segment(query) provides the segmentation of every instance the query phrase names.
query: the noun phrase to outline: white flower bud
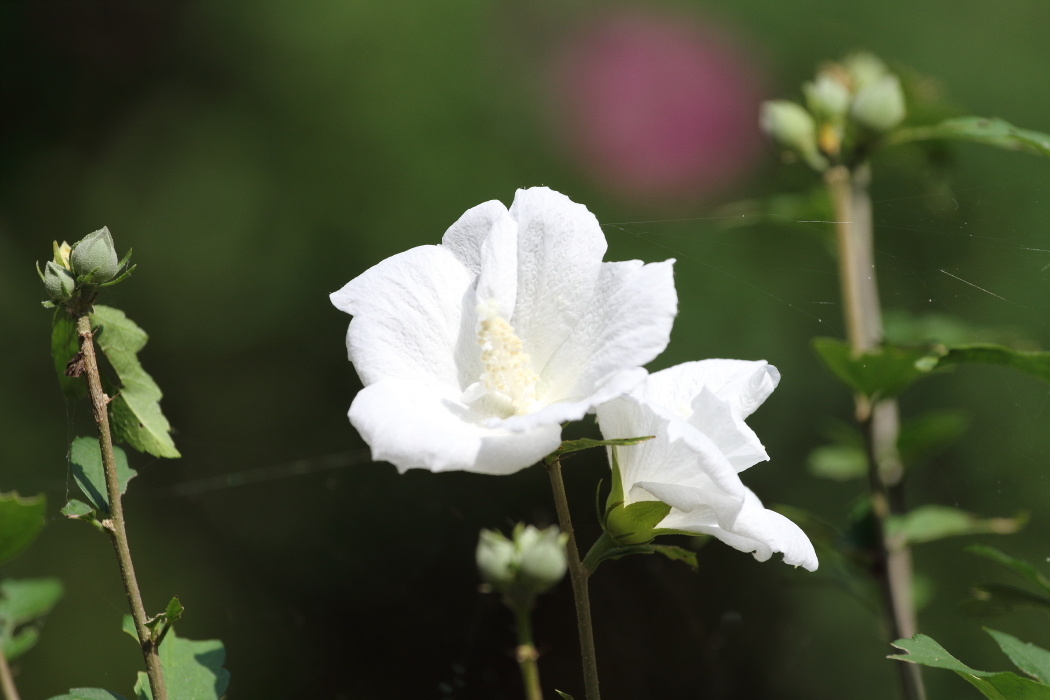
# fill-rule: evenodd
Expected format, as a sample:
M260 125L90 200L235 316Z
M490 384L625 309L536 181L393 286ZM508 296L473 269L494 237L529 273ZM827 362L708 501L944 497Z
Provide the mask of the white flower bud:
M44 285L50 299L55 302L63 302L69 299L74 293L76 281L71 272L52 261L48 261L43 272Z
M816 125L811 115L802 106L790 101L783 100L765 101L761 106L760 121L761 128L780 144L803 153L816 148Z
M827 71L817 75L816 81L804 83L803 89L809 109L815 114L834 121L842 119L849 110L851 95L847 86Z
M898 77L888 74L863 88L856 94L851 111L853 118L858 122L877 131L886 131L896 126L904 119L906 112L904 95Z
M501 532L482 529L480 534L476 552L476 560L479 571L483 580L497 590L501 590L513 584L516 578L517 562L517 556L514 543L507 539Z
M564 577L567 566L565 550L566 537L554 526L543 530L520 524L515 527L512 540L497 531L481 530L476 551L476 559L480 574L484 581L517 605L528 605L535 596L548 590Z
M91 282L96 284L109 281L115 277L118 271L119 263L112 237L107 226L85 237L74 246L70 255L70 262L74 273L79 277L91 273Z
M551 527L541 531L528 525L526 532L531 530L538 536L534 537L526 545L524 536L519 540L521 556L519 574L522 582L538 593L548 590L560 581L566 573L567 565L565 547L567 537L559 532L558 527Z
M847 56L842 62L851 79L853 92L857 93L888 75L889 71L884 63L876 56L867 52L859 52Z

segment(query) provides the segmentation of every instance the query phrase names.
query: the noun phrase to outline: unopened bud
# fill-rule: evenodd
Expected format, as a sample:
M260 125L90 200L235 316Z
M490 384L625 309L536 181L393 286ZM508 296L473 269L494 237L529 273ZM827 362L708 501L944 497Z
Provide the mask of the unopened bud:
M95 284L109 281L115 277L118 271L119 262L112 237L107 226L85 237L74 246L70 255L71 270L79 277L91 274L90 281Z
M904 119L906 112L904 95L898 77L888 74L860 90L855 96L851 112L854 119L858 122L877 131L886 131L896 126Z
M522 542L519 574L522 582L538 593L548 590L560 581L566 573L567 565L565 547L567 537L559 532L556 526L540 531L530 526L525 531L531 530L538 535L527 544Z
M779 143L797 152L813 167L818 170L822 170L828 165L817 149L817 136L816 125L812 115L800 105L791 101L777 100L764 102L761 107L760 125L763 130Z
M74 293L76 281L71 272L52 261L48 261L42 274L45 288L50 299L55 302L63 302L69 299Z
M889 71L884 63L876 55L866 52L859 52L850 55L843 59L842 63L851 79L853 92L857 93L888 75Z
M835 121L841 120L849 110L851 95L847 86L828 71L822 71L814 81L805 83L803 89L809 109L816 115Z
M481 530L476 553L476 560L482 579L496 590L517 604L527 604L537 595L551 588L563 578L567 567L565 549L566 537L554 526L543 530L519 524L515 527L512 540L497 531Z
M479 572L483 580L497 590L501 590L514 582L516 575L516 555L514 543L507 539L501 532L482 529L480 533L479 540L476 551L476 560Z
M71 247L65 240L60 246L57 241L53 241L53 246L54 262L58 265L68 270L71 269L70 260Z

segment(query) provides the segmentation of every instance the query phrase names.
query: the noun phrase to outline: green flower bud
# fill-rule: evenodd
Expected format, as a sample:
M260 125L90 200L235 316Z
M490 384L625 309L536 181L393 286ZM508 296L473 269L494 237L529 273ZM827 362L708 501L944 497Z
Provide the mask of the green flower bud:
M514 583L516 577L517 561L517 555L514 544L498 531L483 530L480 533L479 540L476 551L476 560L479 572L483 580L497 590L502 590Z
M811 114L799 104L790 101L777 100L764 102L761 107L760 124L762 129L780 144L793 150L800 155L816 170L823 170L827 165L827 161L818 153L816 124Z
M830 120L835 121L841 120L849 110L851 95L848 87L830 73L825 71L820 73L813 82L808 82L803 85L803 91L806 97L807 106L813 113Z
M842 63L851 79L853 92L856 93L887 76L889 72L885 64L876 56L867 52L859 52L847 56Z
M657 526L670 513L671 507L659 501L639 501L626 506L620 503L611 508L606 515L605 528L611 537L620 545L644 544L649 542L658 535Z
M551 527L541 531L529 525L525 530L526 534L530 530L538 536L530 537L526 545L524 533L519 541L520 557L519 580L537 593L541 593L551 588L564 577L567 567L565 545L568 537L560 533L557 527Z
M70 255L70 260L73 272L79 277L91 273L91 283L96 284L106 282L114 278L118 272L119 262L112 237L107 226L85 237L74 246Z
M75 290L76 281L71 272L52 261L48 261L43 272L43 277L45 288L50 299L55 302L64 302L72 296Z
M861 89L855 96L851 112L854 119L858 122L877 131L888 131L902 122L906 113L904 94L897 76L889 74Z

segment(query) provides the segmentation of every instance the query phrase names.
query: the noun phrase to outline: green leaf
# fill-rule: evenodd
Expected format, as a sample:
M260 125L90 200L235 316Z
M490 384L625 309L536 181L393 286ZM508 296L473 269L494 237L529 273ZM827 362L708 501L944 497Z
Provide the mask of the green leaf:
M71 471L82 491L96 509L104 515L108 515L110 511L100 444L96 438L80 437L73 440L70 450ZM113 446L116 470L120 493L125 494L130 479L136 476L136 472L129 467L126 455L121 448Z
M987 628L983 629L993 637L1001 649L1020 670L1044 684L1050 684L1050 652L1031 643L1026 643L1008 634Z
M954 671L973 685L990 700L1050 700L1050 687L1009 672L985 672L972 669L954 657L929 636L918 634L910 639L903 639L894 641L892 645L909 653L905 655L891 655L890 658L935 668L940 668Z
M31 544L43 526L46 509L46 499L43 493L30 497L20 497L17 492L0 493L0 564L10 559Z
M898 449L902 462L907 466L911 466L934 456L958 439L965 432L969 422L965 414L960 411L947 410L930 412L906 422L901 427L898 439Z
M815 350L832 374L856 392L872 398L889 398L897 396L915 381L926 375L931 368L920 368L916 363L930 355L929 350L924 348L903 348L890 345L885 345L855 357L848 343L832 338L815 338L812 342Z
M999 345L982 343L947 347L931 368L939 369L948 366L962 364L992 364L1010 367L1029 374L1045 382L1050 382L1050 352L1018 351ZM932 357L925 362L934 361Z
M158 641L163 639L173 624L181 618L184 612L184 608L179 600L176 596L171 599L164 612L150 619L146 623L150 630L153 639Z
M971 598L961 604L962 609L969 614L980 616L992 616L1004 614L1012 611L1016 608L1034 608L1041 609L1045 612L1050 612L1050 598L1011 585L990 583L976 585L971 590Z
M172 700L219 700L225 693L229 680L229 672L222 668L225 660L225 650L220 640L192 641L178 637L172 629L160 645L159 652L168 695ZM147 674L140 672L134 689L138 700L152 700Z
M30 649L36 642L40 632L34 624L51 611L63 595L63 586L60 580L53 578L39 578L18 580L8 579L0 581L0 644L6 657L10 660L16 658Z
M660 554L673 561L680 561L691 567L694 571L698 570L697 553L678 546L668 545L651 545L655 553Z
M181 456L170 436L171 427L160 408L161 390L149 374L141 366L137 354L146 343L149 336L120 310L96 304L92 316L92 324L101 328L96 334L96 341L118 375L121 385L120 393L111 401L109 409L115 438L139 451L161 457L176 458Z
M645 436L641 437L607 440L598 440L587 438L583 438L575 440L563 441L558 449L550 455L543 461L548 462L565 454L595 447L610 446L627 446L634 445L651 439L655 436Z
M79 340L74 319L64 308L57 308L53 317L51 345L53 359L61 390L66 397L72 399L87 397L87 387L84 379L66 376L65 371L68 364L79 351Z
M925 543L954 536L978 534L1014 534L1026 524L1029 515L1022 513L1013 518L992 518L982 519L974 515L952 507L936 505L927 505L915 509L904 515L890 517L887 522L887 537L897 546Z
M138 643L139 639L135 623L132 615L126 613L122 618L122 631L129 635Z
M1050 593L1050 580L1040 572L1031 564L1026 561L1012 557L993 547L982 545L972 545L965 548L965 551L987 558L1016 573L1028 581Z
M838 481L843 481L866 476L868 468L867 457L863 449L852 445L826 445L817 448L810 453L807 459L807 469L811 475Z
M123 696L105 690L94 688L75 688L70 690L68 694L53 697L48 700L127 700Z
M563 700L574 700L572 696L564 692L559 690L555 690L555 691L562 699Z
M890 134L885 141L890 145L930 139L947 140L963 140L986 144L1009 150L1020 151L1039 155L1050 156L1050 135L1034 131L1021 129L999 118L970 117L951 118L933 126L901 128Z

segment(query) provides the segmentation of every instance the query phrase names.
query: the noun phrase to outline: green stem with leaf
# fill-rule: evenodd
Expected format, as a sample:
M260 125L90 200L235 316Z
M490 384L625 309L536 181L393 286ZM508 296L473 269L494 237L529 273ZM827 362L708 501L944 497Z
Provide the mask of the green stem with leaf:
M168 700L159 655L159 643L155 642L147 623L147 617L135 573L126 532L108 413L109 398L103 391L89 315L86 310L76 315L76 329L93 412L98 429L109 504L110 516L103 524L110 536L116 551L122 579L145 662L153 700Z
M583 567L576 542L569 509L567 497L561 471L560 456L554 455L544 461L550 477L561 532L567 536L567 563L574 594L585 687L585 696L587 700L599 700L600 696L590 608L588 585L589 571Z
M903 469L897 447L899 428L899 409L895 399L870 400L859 393L856 398L856 419L864 432L869 468L869 477L876 534L874 570L882 597L887 628L891 640L914 636L918 631L912 595L911 550L905 545L890 547L886 537L887 519L904 512ZM842 165L833 167L824 174L834 208L839 268L848 340L855 356L876 349L884 338L874 259L872 210L868 189L871 168L865 163L852 169ZM901 683L905 700L924 700L925 692L919 667L911 664L900 664Z
M14 682L12 671L4 654L2 646L0 646L0 689L5 700L21 700Z

